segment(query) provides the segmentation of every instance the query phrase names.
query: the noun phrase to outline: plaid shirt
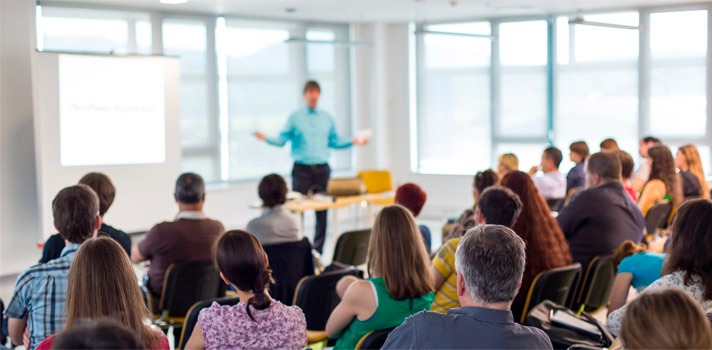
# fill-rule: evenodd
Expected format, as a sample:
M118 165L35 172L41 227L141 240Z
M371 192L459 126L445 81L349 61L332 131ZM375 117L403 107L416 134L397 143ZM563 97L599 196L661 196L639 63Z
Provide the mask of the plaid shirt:
M20 319L27 319L27 326L30 332L31 345L30 350L34 349L45 338L60 331L65 323L65 306L67 286L67 275L74 256L80 244L72 243L64 248L59 258L52 260L45 264L40 264L30 267L27 271L20 275L15 286L14 294L4 314L9 318Z

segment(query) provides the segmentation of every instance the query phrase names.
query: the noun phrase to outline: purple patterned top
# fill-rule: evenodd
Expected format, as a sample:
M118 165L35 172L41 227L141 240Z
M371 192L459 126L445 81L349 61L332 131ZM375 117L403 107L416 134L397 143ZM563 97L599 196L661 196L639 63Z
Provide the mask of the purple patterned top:
M224 306L214 303L209 307L199 312L198 322L202 330L206 349L272 349L276 348L287 349L301 349L307 344L306 329L306 319L301 309L296 306L286 306L275 299L270 306L263 310L250 309L255 321L251 320L246 311L246 303L241 302L233 306Z

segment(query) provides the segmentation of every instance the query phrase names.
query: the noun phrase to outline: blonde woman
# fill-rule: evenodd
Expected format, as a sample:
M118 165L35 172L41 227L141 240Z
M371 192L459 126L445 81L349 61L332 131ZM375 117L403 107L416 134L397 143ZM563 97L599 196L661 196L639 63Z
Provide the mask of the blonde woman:
M697 198L710 199L710 189L705 179L705 175L697 147L691 144L680 147L677 151L675 162L675 166L679 169L682 182L682 188L685 199L693 199Z
M497 172L499 179L502 179L508 172L520 170L518 168L519 163L518 159L516 155L511 153L506 153L498 156L498 163Z
M621 327L620 338L624 349L712 349L712 332L708 319L697 301L686 293L678 289L665 289L656 292L643 294L631 302L626 311Z
M106 318L114 319L134 332L137 336L143 349L169 349L169 344L165 335L158 331L152 329L144 324L144 318L147 313L133 268L126 253L119 244L110 238L101 237L94 239L90 239L83 243L76 253L68 274L66 308L67 320L64 329L71 329L85 321ZM50 336L38 345L37 350L51 349L55 336Z
M370 279L360 280L350 276L343 278L337 285L337 293L342 300L329 317L326 327L326 333L331 338L338 338L334 349L354 349L361 337L372 331L395 327L403 323L405 318L418 312L429 309L434 297L430 278L428 257L413 216L408 209L398 205L383 208L376 218L370 238L367 263Z

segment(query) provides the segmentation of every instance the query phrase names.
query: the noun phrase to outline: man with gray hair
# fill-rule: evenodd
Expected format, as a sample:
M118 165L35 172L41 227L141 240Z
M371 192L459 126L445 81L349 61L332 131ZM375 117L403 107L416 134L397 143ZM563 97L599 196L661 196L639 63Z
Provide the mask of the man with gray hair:
M391 332L383 348L388 349L506 349L515 348L538 349L552 349L552 345L547 335L541 330L515 323L510 307L520 287L526 261L525 252L525 243L515 232L505 226L495 225L480 225L469 230L461 240L456 252L457 292L461 307L448 310L447 314L426 311L418 313L409 318L400 326Z

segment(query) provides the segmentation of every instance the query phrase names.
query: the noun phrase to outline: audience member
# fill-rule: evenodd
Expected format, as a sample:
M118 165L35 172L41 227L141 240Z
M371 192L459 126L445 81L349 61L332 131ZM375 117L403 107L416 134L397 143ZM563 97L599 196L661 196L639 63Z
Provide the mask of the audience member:
M609 255L626 240L630 240L636 243L640 242L645 224L645 220L641 212L626 192L621 182L621 167L620 162L614 153L606 152L599 152L589 157L586 175L588 189L575 196L571 202L558 213L557 221L568 242L572 257L574 262L580 262L584 270L595 256L602 255Z
M520 217L513 226L513 230L527 243L526 252L528 259L524 273L521 288L514 301L512 307L515 316L518 320L531 284L536 275L550 269L570 265L572 260L568 245L561 230L552 216L546 203L535 186L530 176L518 171L507 174L502 180L502 186L510 188L521 200L523 207Z
M115 199L116 190L112 182L108 176L102 173L93 172L85 175L79 180L79 184L83 184L89 186L97 195L99 199L99 214L102 219L102 223L99 232L99 236L107 235L118 242L130 257L131 249L131 239L129 235L103 222L104 216ZM53 235L45 242L40 263L45 263L50 261L59 257L65 246L65 242L59 233Z
M529 174L534 180L536 186L543 197L547 199L555 199L564 198L566 195L566 179L559 171L559 166L563 158L562 153L560 150L554 147L546 148L542 154L540 166L534 166L530 169ZM540 170L543 172L543 176L539 177L533 176Z
M647 150L648 155L647 162L650 170L648 180L644 185L638 203L639 208L645 216L650 208L655 204L659 202L667 202L672 203L675 209L681 203L683 199L680 180L675 170L674 160L670 151L666 146L655 146Z
M115 320L109 319L102 319L97 321L89 320L85 321L56 335L52 345L52 350L79 350L138 349L142 348L140 341L133 331Z
M455 253L461 238L459 236L447 241L438 251L429 270L433 280L433 286L436 292L435 298L430 310L437 312L445 313L450 309L460 306L456 288L457 284L457 275L455 269ZM481 195L473 215L473 223L468 229L476 225L489 224L501 225L512 228L522 210L522 203L518 196L509 189L501 186L493 186L486 189Z
M330 315L326 325L326 333L331 338L337 338L335 349L354 349L361 337L372 331L395 327L401 324L407 317L420 311L429 309L433 300L433 295L427 261L428 257L420 239L414 218L410 212L401 206L395 205L382 208L375 220L370 239L367 259L370 278L366 280L360 280L351 276L344 277L337 285L337 294L341 297L341 301Z
M427 198L427 194L419 185L412 183L406 183L406 184L399 186L396 191L395 198L395 203L404 207L411 211L414 217L417 217L421 211ZM418 225L418 227L428 254L431 252L431 231L426 225Z
M693 199L697 198L710 199L710 189L705 178L705 173L703 169L701 160L696 145L688 144L679 148L675 160L675 166L679 169L682 182L683 195L685 199Z
M587 144L583 141L578 141L573 143L569 146L570 154L570 160L576 164L569 172L566 177L566 194L568 194L571 189L585 187L585 178L584 165L586 160L589 155L589 149Z
M678 289L666 289L644 294L632 301L627 309L621 327L620 340L624 349L712 349L712 331L707 317L696 300L684 292Z
M552 349L552 345L547 335L541 330L516 324L510 307L521 283L526 261L525 242L507 227L495 225L482 225L468 231L461 241L456 254L457 294L461 307L449 310L447 314L424 311L407 318L405 322L390 333L383 348L388 349L525 349Z
M200 311L198 321L186 346L187 349L300 349L306 346L306 321L303 311L296 306L286 306L270 297L268 293L269 285L274 283L266 254L259 242L254 236L247 232L239 230L231 230L220 236L216 248L215 260L225 283L236 288L240 302L233 306L222 306L215 302L210 307Z
M603 140L600 144L600 151L603 152L613 152L618 151L620 150L616 140L611 138L608 138Z
M168 340L164 334L151 328L144 323L144 317L147 312L133 268L128 258L117 243L108 238L102 237L88 240L79 248L69 271L66 298L66 308L67 320L64 328L70 329L84 320L97 320L103 318L114 318L135 333L143 349L170 349ZM37 350L44 350L52 348L54 336L50 336L38 345Z
M632 157L629 153L621 150L613 152L618 158L621 164L621 180L625 190L629 195L633 201L637 203L638 199L638 192L634 190L632 184L631 180L633 172L634 164Z
M468 229L476 225L475 210L481 194L486 189L497 184L500 180L496 172L489 169L482 172L478 172L474 177L472 192L474 199L474 203L473 207L464 211L458 219L454 226L450 231L448 235L444 237L443 242L445 242L453 238L461 237Z
M216 239L224 230L223 225L219 222L208 218L202 211L205 199L205 188L202 176L192 173L184 173L177 178L174 196L179 208L179 212L175 221L157 224L147 234L144 240L134 246L131 257L134 262L151 261L150 267L147 274L149 291L155 296L154 300L159 300L162 288L165 271L172 263L211 259L213 246ZM150 306L155 309L156 305Z
M13 296L4 314L8 319L8 331L13 344L25 344L28 349L34 349L45 338L61 330L65 320L64 315L67 287L67 275L78 248L86 240L96 235L101 223L99 212L99 200L93 189L81 184L62 189L55 197L52 203L54 225L66 242L60 257L45 264L39 264L31 267L18 277ZM23 342L23 334L27 331L29 335L29 343Z
M264 245L292 242L300 241L301 238L297 220L288 212L281 207L286 202L286 198L288 190L286 182L280 175L275 174L271 174L262 178L259 184L258 191L259 196L262 201L263 211L261 216L250 221L246 226L246 230L252 234Z
M712 312L712 256L710 252L712 248L712 201L701 199L697 199L685 203L680 206L673 224L671 242L662 272L662 277L651 284L640 294L644 295L657 290L668 288L675 288L680 289L694 297L700 304L707 314ZM622 318L625 313L626 305L608 315L607 326L612 333L619 334Z
M497 175L500 180L506 173L519 170L518 168L519 164L519 161L516 155L512 153L506 153L499 156L498 158Z
M608 310L609 314L624 305L628 297L628 292L632 285L639 293L656 280L660 278L665 256L664 254L647 251L643 245L636 245L633 241L627 240L613 252L613 257L614 263L617 267L617 273L611 294Z
M644 161L640 164L634 175L633 182L633 187L637 192L641 192L645 183L647 182L650 174L650 165L645 161L648 157L648 151L651 147L658 146L662 144L660 140L652 136L648 136L640 140L639 147L639 155Z

